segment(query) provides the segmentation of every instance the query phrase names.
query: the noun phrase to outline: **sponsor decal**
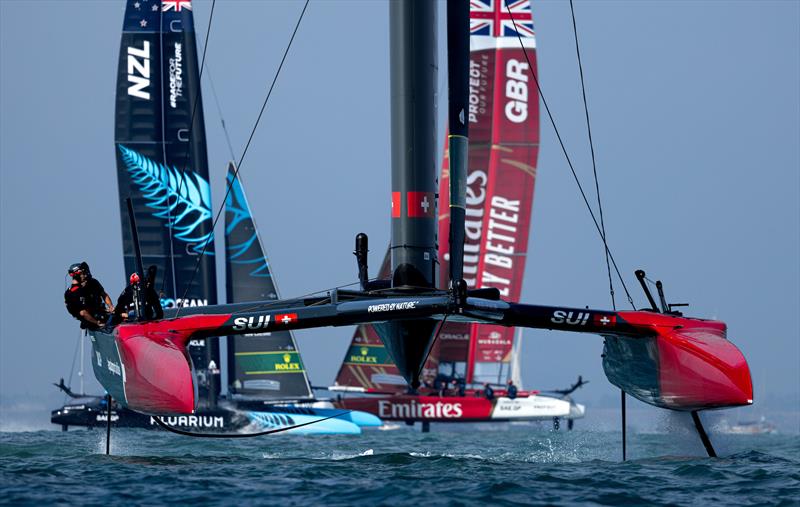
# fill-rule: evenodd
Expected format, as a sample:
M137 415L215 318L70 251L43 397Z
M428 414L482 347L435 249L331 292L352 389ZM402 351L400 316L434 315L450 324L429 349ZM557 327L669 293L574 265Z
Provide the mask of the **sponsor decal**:
M266 329L268 326L270 321L271 315L259 315L261 316L241 317L234 319L234 324L233 329L238 331L247 330Z
M594 314L593 319L593 323L595 326L606 327L611 327L615 326L616 322L616 315L601 314L597 313L599 314Z
M416 301L407 301L395 303L388 303L373 305L368 305L368 313L406 310L415 309L419 301L415 300Z
M284 363L275 363L275 370L280 371L299 371L301 370L299 362L292 362L293 356L291 353L285 353L282 357Z
M463 413L462 404L457 402L445 402L441 401L426 403L428 402L419 402L412 400L401 402L394 402L387 400L379 400L379 417L383 418L404 419L419 419L423 418L432 419L454 419L462 417Z
M473 55L470 62L469 83L468 116L470 123L478 123L478 114L483 115L487 112L488 86L488 81L485 77L489 71L489 56L484 54L479 56ZM480 58L480 61L476 61L472 58Z
M96 351L96 357L97 365L100 367L102 367L102 357L100 352L98 351Z
M291 313L289 314L277 314L275 317L275 321L282 324L286 325L297 322L298 318L296 313Z
M177 99L183 96L182 65L182 43L176 42L174 45L174 57L169 59L169 99L170 105L173 109L177 107Z
M208 306L208 299L203 299L161 298L160 301L163 309L169 309L181 307L189 307Z
M146 100L150 100L150 93L148 89L150 85L150 41L143 41L143 48L138 48L130 46L127 49L127 70L129 86L127 92L131 96Z
M550 321L556 324L563 324L581 326L586 325L590 316L590 312L577 312L558 310L553 312L553 316Z
M107 413L103 412L104 413L98 413L96 416L96 421L101 422L107 422L108 418ZM112 412L111 417L111 421L116 423L119 419L119 415L114 412Z
M161 421L170 426L178 426L200 428L225 428L224 417L220 416L205 416L184 415L180 416L161 416ZM157 425L155 418L151 416L149 423L154 426Z
M370 347L360 347L357 352L352 350L349 356L349 362L353 363L362 364L378 364L378 358L374 355L370 355Z
M108 370L112 373L119 376L122 376L121 368L120 365L107 359L106 360L106 365Z

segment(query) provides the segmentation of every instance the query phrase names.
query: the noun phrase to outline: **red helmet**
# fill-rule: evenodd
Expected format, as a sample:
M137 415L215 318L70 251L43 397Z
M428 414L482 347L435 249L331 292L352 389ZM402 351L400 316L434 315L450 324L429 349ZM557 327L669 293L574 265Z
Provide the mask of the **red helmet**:
M131 284L136 284L140 282L140 278L138 274L134 272L134 273L130 275L130 279L129 279Z

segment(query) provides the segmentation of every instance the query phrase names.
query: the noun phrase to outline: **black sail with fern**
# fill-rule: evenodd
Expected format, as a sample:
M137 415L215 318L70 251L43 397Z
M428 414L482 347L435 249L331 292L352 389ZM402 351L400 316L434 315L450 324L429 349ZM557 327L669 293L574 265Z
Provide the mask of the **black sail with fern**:
M299 399L312 397L310 384L295 339L290 331L260 332L259 327L266 327L266 323L251 322L252 333L228 340L228 390L232 395L267 399ZM232 163L228 168L227 182L232 188L226 200L225 227L226 253L225 259L227 300L232 303L278 299L278 292L239 178L235 174L235 169ZM293 317L289 314L273 316L277 320Z
M134 251L125 201L128 196L132 198L139 234L144 264L158 266L158 286L165 308L217 304L212 221L213 217L195 35L190 1L127 0L119 58L116 97L115 147L122 222L123 245L126 274L135 271ZM211 371L219 364L218 344L214 341L195 343L188 348L200 380L200 399L213 402L219 389L208 369L213 360Z

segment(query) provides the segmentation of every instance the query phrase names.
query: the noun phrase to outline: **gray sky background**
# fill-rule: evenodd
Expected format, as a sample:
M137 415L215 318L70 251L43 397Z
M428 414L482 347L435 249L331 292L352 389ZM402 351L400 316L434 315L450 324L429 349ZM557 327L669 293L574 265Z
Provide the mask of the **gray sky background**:
M756 404L746 415L754 417L773 407L796 410L800 404L800 2L631 2L577 1L576 10L609 242L638 306L645 302L632 274L637 267L664 281L669 301L691 303L688 314L725 320L731 337L748 358L755 384ZM52 382L69 373L79 326L63 309L66 266L85 259L115 299L124 284L113 138L114 90L124 1L0 1L0 400L4 405L53 398ZM356 281L353 235L366 231L373 249L369 262L376 268L389 241L389 110L388 9L386 2L316 0L311 3L240 173L283 297L290 297ZM543 117L530 249L522 300L534 303L610 308L603 251L547 120ZM239 157L303 3L299 2L218 1L213 22L206 71L213 79L236 153ZM593 189L568 1L533 2L541 85L584 184ZM615 406L619 395L602 374L600 337L528 330L524 337L523 376L527 388L551 388L569 385L579 373L592 381L577 397L595 406ZM296 333L314 384L331 383L353 330L328 328ZM203 79L206 121L215 207L221 203L228 152L208 80ZM194 0L195 24L203 40L211 2ZM627 306L617 283L618 306Z

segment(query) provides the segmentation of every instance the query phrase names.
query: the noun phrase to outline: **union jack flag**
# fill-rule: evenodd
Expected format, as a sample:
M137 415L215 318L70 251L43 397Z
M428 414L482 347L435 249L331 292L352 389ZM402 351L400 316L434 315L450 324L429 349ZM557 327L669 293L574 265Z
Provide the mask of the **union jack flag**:
M483 35L497 37L516 37L518 32L521 37L534 37L534 28L531 11L530 0L470 0L470 35Z
M180 12L183 7L188 10L192 10L191 0L162 0L162 11L167 12L165 11L174 10Z

